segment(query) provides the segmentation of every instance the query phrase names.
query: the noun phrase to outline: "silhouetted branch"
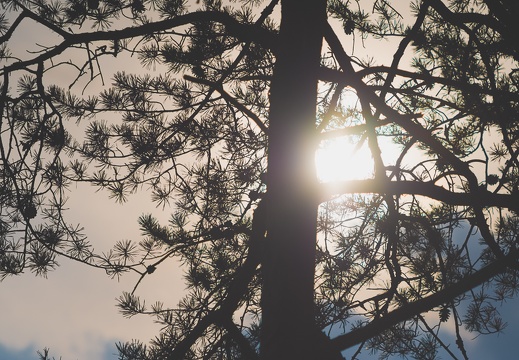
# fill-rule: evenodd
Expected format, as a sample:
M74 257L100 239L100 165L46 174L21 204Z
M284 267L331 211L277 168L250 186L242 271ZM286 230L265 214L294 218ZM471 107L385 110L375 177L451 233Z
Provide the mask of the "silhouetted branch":
M119 40L148 35L154 33L159 33L177 27L198 22L218 22L226 26L226 28L230 35L245 41L251 41L260 43L265 47L275 51L277 47L275 34L254 24L245 24L241 23L227 13L216 11L206 11L202 12L195 12L160 21L147 23L136 27L128 27L120 30L88 32L77 34L68 34L62 42L54 47L34 58L24 61L20 61L4 67L0 73L13 71L23 69L35 64L42 62L60 54L72 46L96 41Z
M357 95L364 97L381 113L425 144L433 150L440 156L452 164L457 171L468 180L471 186L477 186L477 180L467 164L457 157L436 139L432 137L431 132L416 122L411 121L412 118L417 118L421 114L401 114L390 106L372 90L362 80L354 70L349 56L345 52L339 39L329 24L328 25L325 32L325 39L329 44L343 70L349 78L348 84L357 90Z
M188 75L184 75L184 79L196 83L206 85L219 92L225 100L231 103L237 109L242 112L255 122L264 134L268 134L268 129L261 119L244 105L240 103L234 98L226 92L223 88L221 84L209 81L205 79L196 78Z
M227 318L225 322L222 325L235 342L236 342L239 347L244 359L252 360L259 359L259 357L257 353L243 333L232 320L232 318Z
M347 334L342 335L335 338L331 341L335 348L343 350L356 345L379 334L393 326L401 322L412 318L417 315L432 309L443 304L447 301L451 300L480 285L505 271L510 267L517 267L518 253L515 251L508 254L502 258L467 276L457 283L449 286L429 296L411 303L406 304L382 317L374 320L362 327L354 330Z
M351 194L360 193L371 194L406 195L416 195L425 196L435 200L443 202L450 205L469 206L480 206L505 208L515 211L519 211L519 194L497 194L481 189L475 194L463 192L453 192L446 189L431 182L403 181L389 181L385 182L376 180L349 180L345 181L320 184L321 190L321 200L326 201L339 194Z
M193 328L177 345L168 357L168 360L180 360L184 359L191 346L200 338L208 327L213 324L225 323L232 320L232 315L237 308L241 299L246 292L250 281L254 275L257 267L260 263L262 243L265 233L266 226L265 221L265 207L264 202L260 202L254 212L253 222L248 255L242 266L236 270L235 274L228 287L227 294L225 298L219 306L214 310L209 311Z
M339 63L343 69L351 79L351 86L357 90L359 97L364 98L376 107L377 111L383 114L427 146L452 165L455 170L467 180L469 192L474 195L478 192L479 184L477 178L470 168L469 164L465 162L450 151L437 139L433 137L430 130L404 116L390 106L361 80L354 70L349 56L345 52L339 39L329 24L327 25L325 33L325 38L329 44L337 58ZM502 252L491 234L482 211L483 206L479 203L475 203L473 207L481 233L485 242L496 256L503 256Z

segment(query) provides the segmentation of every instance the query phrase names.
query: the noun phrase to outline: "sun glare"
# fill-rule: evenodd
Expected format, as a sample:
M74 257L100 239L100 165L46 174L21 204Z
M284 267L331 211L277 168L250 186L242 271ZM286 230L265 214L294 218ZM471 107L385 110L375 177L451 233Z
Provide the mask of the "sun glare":
M371 178L373 173L373 160L366 142L365 141L358 147L358 138L349 137L341 137L321 142L320 146L316 152L315 157L316 170L319 181L324 182L331 182L349 180L357 180Z

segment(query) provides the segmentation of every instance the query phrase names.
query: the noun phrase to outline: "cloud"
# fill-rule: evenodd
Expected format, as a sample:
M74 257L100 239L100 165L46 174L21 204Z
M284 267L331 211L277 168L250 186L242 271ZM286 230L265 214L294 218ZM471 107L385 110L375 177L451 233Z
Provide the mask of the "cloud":
M37 359L37 355L36 350L33 346L28 346L24 348L18 349L20 348L12 348L4 344L0 343L0 359L5 360L20 360Z
M90 349L87 350L78 348L77 346L72 346L69 350L59 347L53 348L49 348L49 354L50 358L65 360L84 359L109 360L116 360L117 356L116 341L98 341L89 342ZM39 347L34 345L30 345L22 348L13 347L0 343L0 360L39 360L38 351L43 352L45 347Z

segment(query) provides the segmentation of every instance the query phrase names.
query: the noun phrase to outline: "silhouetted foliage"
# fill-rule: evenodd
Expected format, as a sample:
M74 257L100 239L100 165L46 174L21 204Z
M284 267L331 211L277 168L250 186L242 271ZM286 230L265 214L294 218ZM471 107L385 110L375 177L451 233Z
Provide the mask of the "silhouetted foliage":
M138 276L135 288L118 298L122 315L148 314L163 326L161 333L147 345L135 341L118 345L121 359L271 359L286 358L339 359L341 351L357 346L356 354L373 352L383 359L396 355L420 359L468 358L460 328L480 335L501 332L506 324L499 314L499 303L516 296L519 289L519 160L519 48L517 43L519 6L515 0L314 1L280 0L203 1L149 0L1 0L4 13L0 19L1 96L0 111L0 279L27 271L44 276L64 257L101 269L114 278L130 271ZM80 224L71 224L66 209L67 194L78 183L90 183L121 203L138 191L149 191L152 200L171 215L169 224L160 223L151 213L140 216L141 241L118 241L108 253L95 253ZM313 165L316 148L343 136L372 151L373 175L360 180L318 181ZM157 302L149 307L138 293L138 285L167 261L178 261L185 271L186 295L174 309ZM47 37L33 49L20 49L15 36L28 26ZM453 339L438 331L447 326L455 330Z

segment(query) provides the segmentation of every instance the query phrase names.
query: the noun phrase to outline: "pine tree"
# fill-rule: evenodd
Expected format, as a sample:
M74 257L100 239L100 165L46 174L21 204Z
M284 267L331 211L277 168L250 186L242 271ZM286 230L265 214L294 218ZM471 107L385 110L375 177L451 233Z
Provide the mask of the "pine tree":
M0 29L1 88L0 119L0 279L29 270L44 277L64 257L117 276L130 272L138 275L135 288L119 297L122 315L150 314L164 328L150 344L131 342L117 345L122 359L341 359L345 349L378 353L381 358L399 355L421 359L468 358L460 328L483 335L502 331L506 324L499 314L499 303L518 294L519 133L518 48L516 40L518 7L514 0L421 0L405 2L334 0L243 0L239 1L117 0L4 1ZM139 217L142 241L118 241L109 253L95 253L81 227L68 221L66 197L76 183L89 183L123 204L135 192L148 190L152 200L172 216L166 225L148 213ZM325 181L315 174L315 150L345 136L371 153L374 173L360 180ZM178 261L184 267L187 292L175 309L158 302L146 308L137 287L167 261ZM25 52L17 45L15 36L26 28L48 35L44 44ZM454 326L454 339L440 337L439 328Z

